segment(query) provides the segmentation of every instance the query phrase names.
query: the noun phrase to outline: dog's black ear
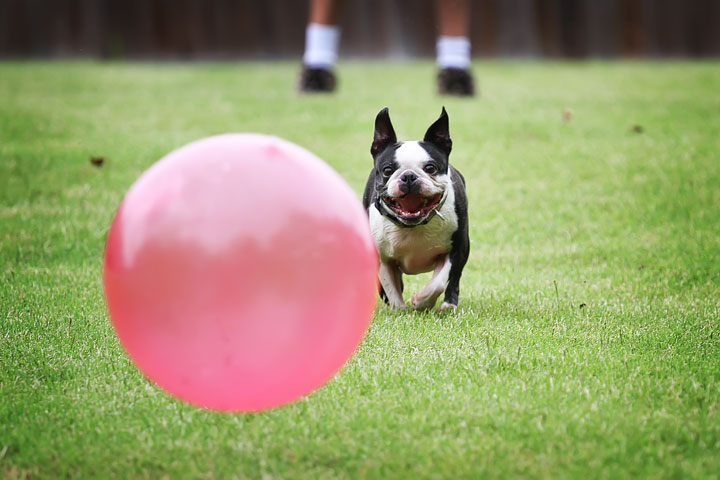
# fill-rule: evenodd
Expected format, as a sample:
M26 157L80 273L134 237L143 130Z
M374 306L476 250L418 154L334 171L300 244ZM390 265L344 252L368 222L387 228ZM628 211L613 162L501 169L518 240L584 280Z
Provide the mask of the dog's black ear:
M452 141L449 132L449 121L447 113L443 106L441 115L428 129L423 140L426 142L431 143L436 146L447 155L450 154L452 147Z
M378 114L375 121L374 139L371 148L371 153L373 157L375 157L389 146L398 142L389 115L388 107L384 107Z

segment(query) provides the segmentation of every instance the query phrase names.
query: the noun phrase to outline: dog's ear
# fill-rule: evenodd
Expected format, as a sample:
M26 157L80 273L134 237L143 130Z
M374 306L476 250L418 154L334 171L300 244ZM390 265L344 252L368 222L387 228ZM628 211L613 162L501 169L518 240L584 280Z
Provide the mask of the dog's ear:
M371 148L371 153L373 157L375 157L389 146L398 142L389 115L388 107L384 107L378 114L375 121L374 139Z
M431 143L437 147L447 155L450 154L452 147L452 141L449 132L449 121L447 113L443 106L441 115L428 129L423 140L426 142Z

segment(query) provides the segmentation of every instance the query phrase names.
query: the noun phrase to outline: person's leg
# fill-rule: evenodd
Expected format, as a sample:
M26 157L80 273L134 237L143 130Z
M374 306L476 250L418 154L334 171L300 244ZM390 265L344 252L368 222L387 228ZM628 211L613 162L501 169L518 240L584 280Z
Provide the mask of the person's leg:
M305 50L303 57L303 66L300 81L300 90L306 92L325 92L334 90L336 86L336 78L332 71L337 57L340 35L339 23L343 4L343 0L310 0L310 18L306 30Z
M310 0L310 23L339 26L343 5L343 0Z
M438 80L439 93L444 94L470 96L474 94L474 83L470 69L469 10L469 0L436 0L436 4L439 33L436 46L437 50L437 64L439 69Z

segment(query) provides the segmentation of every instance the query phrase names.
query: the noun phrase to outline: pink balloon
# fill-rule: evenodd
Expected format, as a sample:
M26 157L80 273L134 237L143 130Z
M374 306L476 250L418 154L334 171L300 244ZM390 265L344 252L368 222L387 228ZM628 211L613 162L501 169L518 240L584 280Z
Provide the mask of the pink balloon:
M321 386L340 369L357 347L369 325L377 295L377 257L366 214L354 193L336 172L307 150L278 138L255 134L227 134L199 140L168 154L144 173L129 190L116 214L107 239L104 268L104 285L109 312L121 344L142 372L168 392L192 404L217 410L256 411L289 403Z

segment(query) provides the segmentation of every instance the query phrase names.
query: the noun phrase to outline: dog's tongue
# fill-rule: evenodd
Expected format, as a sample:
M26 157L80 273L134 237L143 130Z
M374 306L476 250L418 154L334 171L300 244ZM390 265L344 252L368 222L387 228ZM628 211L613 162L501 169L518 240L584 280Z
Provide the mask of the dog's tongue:
M421 195L414 193L405 196L396 200L402 207L404 211L411 212L415 212L419 211L422 207L424 203L424 199Z

